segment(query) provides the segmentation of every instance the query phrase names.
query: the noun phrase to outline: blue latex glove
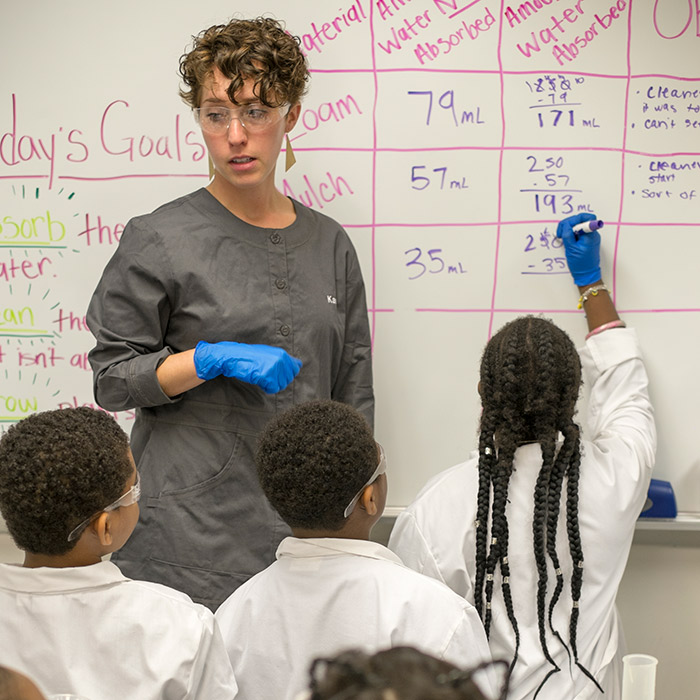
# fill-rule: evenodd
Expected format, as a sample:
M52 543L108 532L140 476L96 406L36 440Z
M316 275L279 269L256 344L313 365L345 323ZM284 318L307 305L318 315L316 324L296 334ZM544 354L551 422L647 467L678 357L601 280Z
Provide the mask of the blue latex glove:
M590 233L576 233L572 230L574 225L595 219L595 215L588 213L581 213L569 217L560 221L557 227L557 237L562 239L565 250L567 262L575 283L580 287L592 284L601 279L600 258L600 235L597 230Z
M281 348L266 345L248 344L226 341L211 343L200 341L195 348L194 361L197 376L201 379L208 380L220 375L237 379L260 386L268 394L277 393L289 385L299 372L302 365L301 360L293 357Z

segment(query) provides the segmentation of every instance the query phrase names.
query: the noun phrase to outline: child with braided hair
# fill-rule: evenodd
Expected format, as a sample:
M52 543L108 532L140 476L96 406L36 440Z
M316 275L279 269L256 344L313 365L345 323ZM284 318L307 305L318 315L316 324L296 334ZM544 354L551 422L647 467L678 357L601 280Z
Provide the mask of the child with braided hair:
M482 404L478 450L465 462L435 476L397 520L388 545L408 566L442 581L475 605L484 623L493 657L511 659L511 700L604 698L619 700L621 693L621 661L625 641L614 601L633 539L635 522L644 504L655 456L656 434L646 372L635 332L625 327L600 276L600 234L574 231L574 227L595 217L583 213L561 221L556 232L563 242L569 267L580 293L579 306L585 310L589 331L580 357L568 335L548 320L531 316L518 318L505 325L489 341L482 356L479 388ZM573 418L583 378L590 388L585 439Z

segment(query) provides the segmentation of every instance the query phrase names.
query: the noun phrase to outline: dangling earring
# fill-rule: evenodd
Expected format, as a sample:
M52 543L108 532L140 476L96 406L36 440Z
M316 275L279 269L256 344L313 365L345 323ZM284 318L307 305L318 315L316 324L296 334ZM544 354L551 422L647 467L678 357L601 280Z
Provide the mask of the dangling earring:
M286 134L286 152L285 173L296 163L296 159L288 134Z

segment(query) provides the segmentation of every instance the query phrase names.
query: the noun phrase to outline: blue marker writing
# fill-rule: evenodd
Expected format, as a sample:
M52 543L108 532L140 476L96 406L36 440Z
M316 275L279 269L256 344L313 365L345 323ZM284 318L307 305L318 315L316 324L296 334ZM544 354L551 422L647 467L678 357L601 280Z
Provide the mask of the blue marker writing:
M604 222L598 218L593 220L587 221L574 225L572 229L574 233L590 233L599 229L604 226Z

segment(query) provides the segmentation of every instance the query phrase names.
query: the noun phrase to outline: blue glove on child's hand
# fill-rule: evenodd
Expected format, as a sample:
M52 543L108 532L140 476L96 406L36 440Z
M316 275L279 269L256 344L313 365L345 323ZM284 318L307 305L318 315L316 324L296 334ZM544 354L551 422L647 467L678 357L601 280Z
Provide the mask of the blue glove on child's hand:
M194 361L197 376L201 379L208 380L220 375L237 379L260 386L266 393L275 394L289 385L299 372L302 365L301 360L293 357L281 348L266 345L248 344L226 341L211 343L200 341L195 348Z
M588 213L574 215L560 221L557 227L557 237L562 239L569 268L575 283L579 286L589 285L601 279L600 258L600 234L596 231L589 233L576 233L572 230L574 225L595 219L595 215Z

